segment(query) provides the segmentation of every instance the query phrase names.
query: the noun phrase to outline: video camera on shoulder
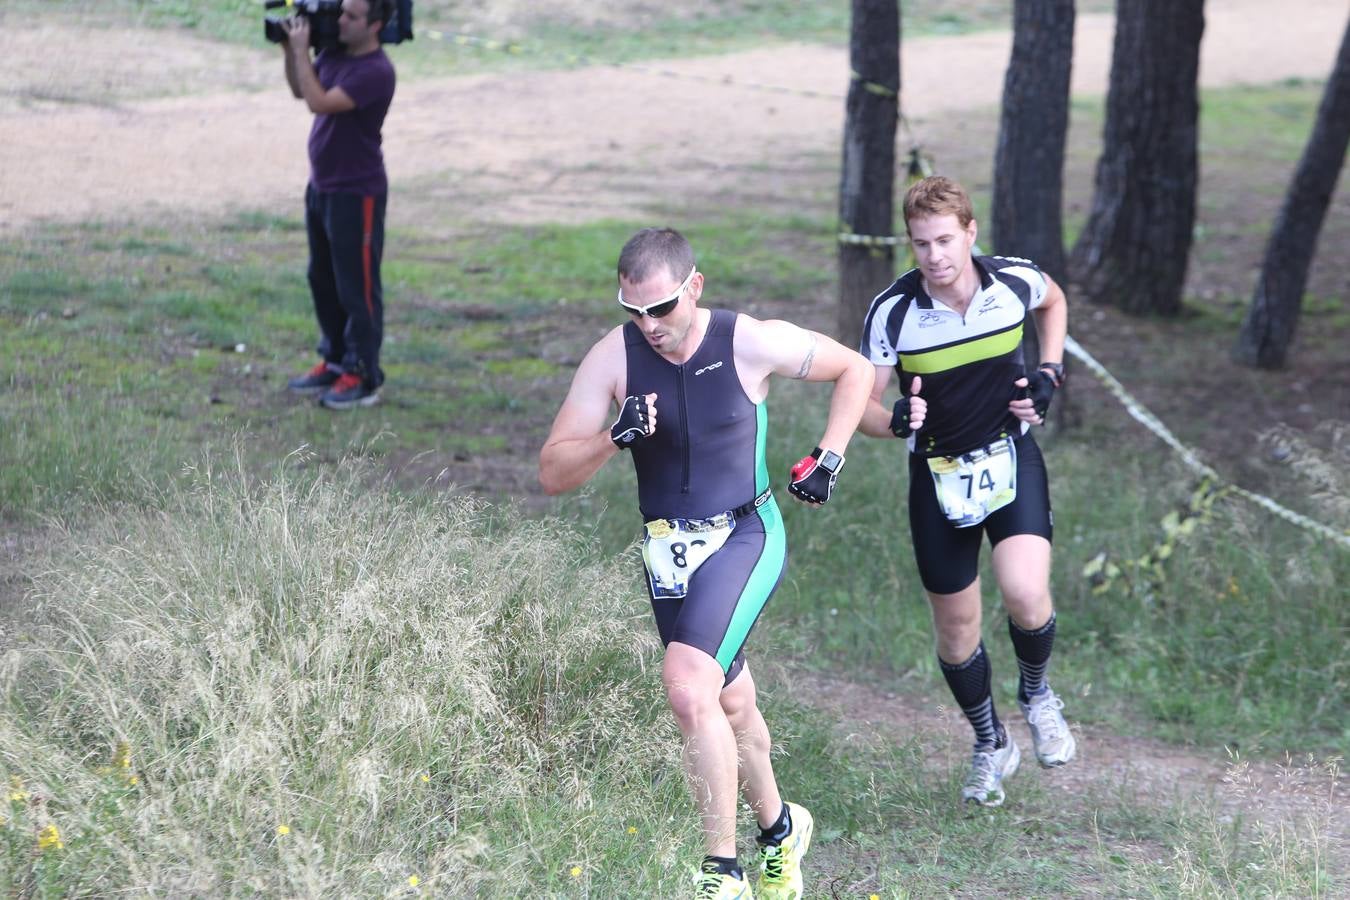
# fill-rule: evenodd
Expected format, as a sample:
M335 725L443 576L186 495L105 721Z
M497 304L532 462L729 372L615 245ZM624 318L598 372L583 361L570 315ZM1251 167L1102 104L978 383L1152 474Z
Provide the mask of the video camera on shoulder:
M284 8L292 10L294 15L308 19L310 28L310 46L316 50L333 49L340 46L338 22L342 9L342 0L264 0L264 10ZM413 38L413 0L394 0L390 17L384 24L379 36L381 44L396 44ZM267 41L280 44L286 41L287 35L282 23L285 17L266 16L264 20L264 33Z

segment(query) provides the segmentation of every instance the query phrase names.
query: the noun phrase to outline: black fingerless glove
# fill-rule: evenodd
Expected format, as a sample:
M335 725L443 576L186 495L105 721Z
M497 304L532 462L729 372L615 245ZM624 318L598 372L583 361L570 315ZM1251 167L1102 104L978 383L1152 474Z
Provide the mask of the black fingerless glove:
M910 396L902 396L894 405L889 427L892 434L899 438L908 438L913 432L910 426Z
M647 437L651 431L646 397L628 396L625 400L618 417L610 430L611 441L621 450L628 449L635 440Z
M844 457L833 451L823 451L817 446L810 456L804 457L790 469L789 493L809 503L824 504L830 497L835 485L838 473L844 463Z
M1039 369L1028 376L1027 396L1032 400L1034 410L1044 423L1047 412L1056 389L1056 383L1054 377L1047 371Z

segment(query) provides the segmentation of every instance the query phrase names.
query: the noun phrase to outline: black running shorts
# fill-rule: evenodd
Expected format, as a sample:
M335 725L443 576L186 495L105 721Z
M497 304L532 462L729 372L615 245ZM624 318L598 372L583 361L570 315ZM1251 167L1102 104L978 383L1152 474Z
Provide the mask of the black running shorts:
M909 514L912 540L921 581L928 592L939 594L957 593L972 584L978 575L981 536L987 534L991 546L1012 535L1033 534L1052 540L1053 522L1045 463L1038 446L1029 432L1016 439L1017 467L1017 495L1013 502L992 513L980 524L962 528L954 526L942 512L926 459L916 454L910 454Z

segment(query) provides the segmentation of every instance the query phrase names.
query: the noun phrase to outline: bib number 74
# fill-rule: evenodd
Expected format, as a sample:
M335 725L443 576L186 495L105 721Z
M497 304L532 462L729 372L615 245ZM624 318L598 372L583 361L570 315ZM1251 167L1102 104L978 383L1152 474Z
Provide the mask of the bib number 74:
M980 523L991 513L1012 502L1016 496L1016 448L1011 438L1005 438L988 446L957 457L935 457L928 460L938 501L946 517L957 527L969 527Z

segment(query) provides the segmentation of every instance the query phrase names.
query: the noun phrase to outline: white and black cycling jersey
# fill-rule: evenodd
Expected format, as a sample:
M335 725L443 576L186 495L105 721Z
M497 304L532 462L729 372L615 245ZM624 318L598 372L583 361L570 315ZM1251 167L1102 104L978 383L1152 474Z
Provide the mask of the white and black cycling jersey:
M1026 426L1008 411L1008 403L1017 396L1016 380L1026 374L1021 345L1024 327L1030 312L1042 303L1047 293L1047 279L1031 261L1012 257L975 256L972 263L980 275L980 287L963 316L927 294L918 268L906 272L873 300L865 320L860 350L875 366L895 365L905 392L916 374L922 377L921 395L928 403L924 427L910 439L910 449L924 456L956 455L986 445L1002 436L1021 434Z

